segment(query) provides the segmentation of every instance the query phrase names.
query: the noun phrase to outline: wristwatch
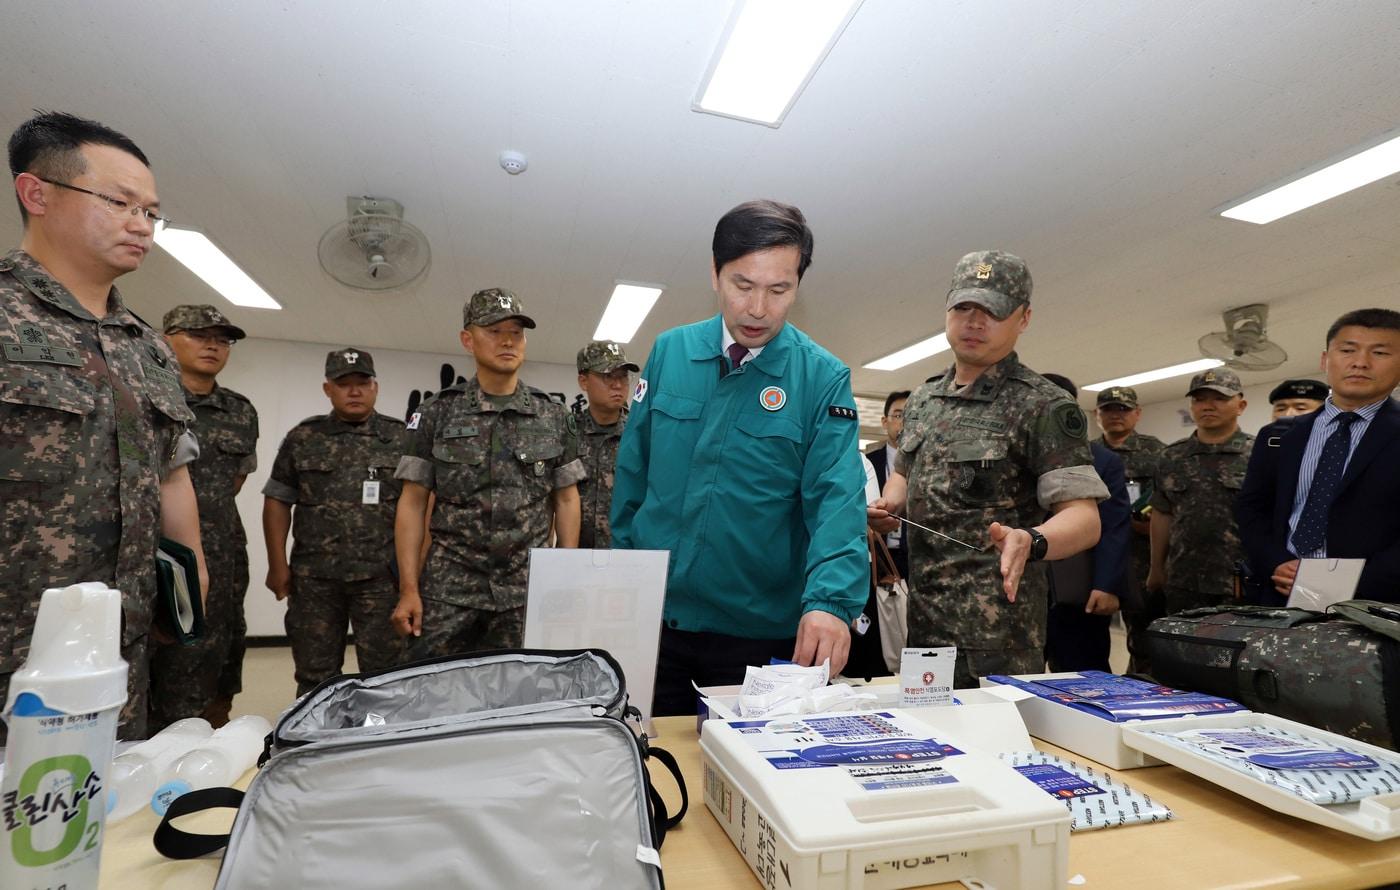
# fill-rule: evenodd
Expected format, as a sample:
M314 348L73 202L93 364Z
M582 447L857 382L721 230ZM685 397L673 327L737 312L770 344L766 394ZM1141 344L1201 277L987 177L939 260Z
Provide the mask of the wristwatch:
M1039 561L1044 560L1048 551L1048 541L1044 535L1034 528L1025 528L1031 538L1031 546L1028 561Z

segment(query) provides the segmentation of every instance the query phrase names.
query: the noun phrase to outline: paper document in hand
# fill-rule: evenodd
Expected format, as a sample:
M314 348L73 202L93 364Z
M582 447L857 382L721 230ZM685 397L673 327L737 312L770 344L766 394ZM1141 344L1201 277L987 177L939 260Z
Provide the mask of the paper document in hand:
M1287 607L1323 611L1334 603L1354 598L1356 588L1366 563L1366 559L1342 559L1318 558L1314 559L1302 559L1287 603Z

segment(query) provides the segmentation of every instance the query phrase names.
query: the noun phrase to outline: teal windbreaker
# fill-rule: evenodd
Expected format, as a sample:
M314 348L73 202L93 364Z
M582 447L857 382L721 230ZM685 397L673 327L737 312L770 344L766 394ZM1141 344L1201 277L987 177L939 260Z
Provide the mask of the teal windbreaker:
M848 622L860 613L868 597L869 569L865 535L864 475L857 449L858 429L848 367L789 323L753 359L731 374L722 352L723 318L718 317L667 331L658 338L639 380L617 458L611 517L614 548L671 550L664 620L668 627L759 639L794 637L801 615L812 610L826 611Z

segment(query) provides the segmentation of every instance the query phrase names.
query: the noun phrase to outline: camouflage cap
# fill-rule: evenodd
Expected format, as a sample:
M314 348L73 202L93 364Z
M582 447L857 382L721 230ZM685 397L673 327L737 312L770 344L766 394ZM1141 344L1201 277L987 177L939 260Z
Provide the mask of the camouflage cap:
M1321 381L1306 378L1284 380L1269 393L1268 400L1271 404L1278 401L1288 399L1311 399L1319 401L1323 401L1329 396L1330 390L1327 384Z
M1213 368L1197 374L1191 379L1190 386L1186 395L1189 396L1199 390L1206 389L1228 396L1236 396L1242 394L1243 387L1239 377L1232 371L1224 368Z
M628 361L621 345L612 341L592 341L579 350L576 359L576 366L579 373L591 372L607 374L620 368L625 368L633 372L640 372L639 366Z
M1096 407L1102 407L1112 405L1116 405L1128 408L1139 408L1139 400L1136 391L1130 387L1116 386L1100 391L1096 399Z
M351 374L362 374L372 377L376 376L372 355L366 351L350 347L333 351L326 356L325 373L326 380L335 380Z
M488 288L476 292L469 299L463 308L464 326L475 325L482 326L495 324L509 318L517 318L524 327L532 329L536 327L534 320L524 314L523 304L513 292L500 288Z
M1032 291L1032 279L1024 261L1017 256L997 250L970 252L960 260L955 268L945 308L951 308L961 303L973 303L982 307L998 319L1005 319L1019 306L1029 304Z
M183 304L173 308L164 315L162 322L163 332L168 334L177 331L212 329L223 329L233 339L238 340L246 338L244 330L236 326L214 306L206 304Z

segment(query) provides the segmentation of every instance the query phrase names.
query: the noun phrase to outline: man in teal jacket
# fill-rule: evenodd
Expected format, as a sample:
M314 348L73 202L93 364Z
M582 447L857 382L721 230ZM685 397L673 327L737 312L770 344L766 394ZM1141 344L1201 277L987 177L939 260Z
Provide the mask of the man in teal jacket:
M745 666L780 658L807 665L829 661L833 675L846 664L850 623L866 602L869 570L864 527L864 475L858 456L856 415L847 366L785 320L811 258L812 235L799 209L766 200L736 206L717 223L713 244L712 285L719 297L720 316L665 332L657 340L634 393L629 422L619 447L611 518L614 548L671 550L653 714L694 713L696 696L691 686L741 683Z

